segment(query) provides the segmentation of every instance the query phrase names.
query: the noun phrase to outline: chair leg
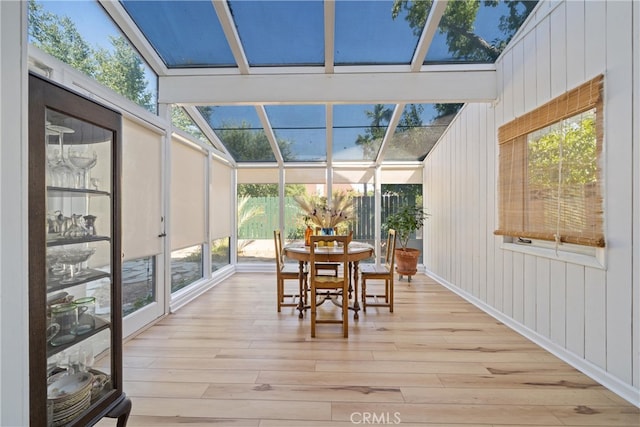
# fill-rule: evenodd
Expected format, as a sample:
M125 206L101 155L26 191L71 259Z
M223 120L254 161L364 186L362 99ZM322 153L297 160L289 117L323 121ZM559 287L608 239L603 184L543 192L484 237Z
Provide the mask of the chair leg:
M313 339L316 335L316 314L317 316L316 309L317 311L316 303L316 299L315 288L312 287L310 296L311 300L311 336Z
M387 279L385 279L385 303L389 303L389 295L390 281Z
M343 323L343 334L344 338L348 338L348 308L349 302L347 298L345 301L345 293L343 289L342 313L343 315L342 321Z
M364 313L366 313L366 308L367 304L366 297L366 278L363 276L361 279L361 294L362 308Z
M277 312L281 312L281 308L283 297L283 285L282 281L278 279L277 282Z

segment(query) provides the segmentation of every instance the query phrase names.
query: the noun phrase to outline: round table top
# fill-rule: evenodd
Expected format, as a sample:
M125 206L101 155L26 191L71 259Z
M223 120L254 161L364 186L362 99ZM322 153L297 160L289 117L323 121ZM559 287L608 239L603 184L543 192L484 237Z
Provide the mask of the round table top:
M373 246L369 244L361 242L351 242L349 245L349 257L350 261L359 261L373 256L374 250ZM310 250L309 246L305 246L303 241L297 241L286 245L283 249L284 252L287 257L303 261L308 261L310 254ZM328 256L339 256L343 254L341 248L335 247L328 247L318 247L315 251L316 255L320 254Z

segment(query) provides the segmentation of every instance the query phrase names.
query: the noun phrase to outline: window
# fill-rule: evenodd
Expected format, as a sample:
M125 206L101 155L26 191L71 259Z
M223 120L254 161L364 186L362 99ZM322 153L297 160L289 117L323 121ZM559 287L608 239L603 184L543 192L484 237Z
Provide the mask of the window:
M212 273L230 264L230 248L229 244L230 238L226 237L224 238L215 239L211 241L211 271Z
M499 228L494 234L510 236L527 240L536 239L596 247L605 247L602 218L603 210L601 191L602 180L599 166L602 149L602 101L603 77L599 76L527 114L499 128L500 160L499 197Z
M155 256L151 256L122 262L122 281L123 317L128 315L138 310L147 305L156 301L155 288L156 290L156 279Z
M156 74L97 2L43 1L29 1L29 43L91 77L100 83L139 105L152 113L157 113L158 78Z
M171 294L203 278L203 270L202 245L188 247L180 250L175 250L171 252Z
M238 185L238 204L237 209L238 243L237 254L239 263L248 262L265 262L272 263L275 258L275 251L272 231L279 228L279 209L278 184L247 183Z

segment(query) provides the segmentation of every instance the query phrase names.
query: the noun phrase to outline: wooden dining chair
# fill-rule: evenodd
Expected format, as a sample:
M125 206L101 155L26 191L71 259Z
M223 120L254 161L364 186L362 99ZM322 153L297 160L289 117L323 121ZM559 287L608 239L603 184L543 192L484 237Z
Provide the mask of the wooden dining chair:
M296 300L296 298L302 298L304 290L299 288L298 294L285 294L285 280L296 280L299 286L300 282L300 273L298 264L288 264L284 263L283 244L282 236L280 230L274 230L274 238L276 257L277 287L277 311L280 312L282 307L296 307L300 304ZM306 270L303 274L303 287L306 288L307 273ZM293 302L285 302L285 298L293 298Z
M394 300L393 298L394 290L394 273L396 238L396 231L391 228L388 232L386 247L385 261L383 265L371 264L365 264L360 266L361 278L361 294L362 308L365 313L367 306L389 307L391 313L393 309ZM367 282L372 280L384 280L384 294L367 294ZM368 302L368 298L373 298L373 302Z
M348 277L349 273L348 262L348 247L351 240L351 236L312 236L310 247L310 265L311 267L309 276L310 288L311 330L311 337L316 337L316 324L325 323L342 324L344 338L348 337L348 309L349 301L348 292L349 282ZM342 315L341 320L324 318L318 319L317 312L318 297L329 296L331 293L335 299L340 298L341 313ZM342 275L335 276L321 275L316 275L318 263L326 262L326 253L323 257L323 251L327 250L338 251L341 255ZM329 242L332 241L337 242L338 247L327 249L317 246L318 242Z
M331 262L326 262L324 263L316 263L316 270L317 274L321 274L322 272L327 271L336 278L338 275L339 263ZM320 236L321 231L321 227L315 227L315 234ZM334 235L336 231L334 227Z

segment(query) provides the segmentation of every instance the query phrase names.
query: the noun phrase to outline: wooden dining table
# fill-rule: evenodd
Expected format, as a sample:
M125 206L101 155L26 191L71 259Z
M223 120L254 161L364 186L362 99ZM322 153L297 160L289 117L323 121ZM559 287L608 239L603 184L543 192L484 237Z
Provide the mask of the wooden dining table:
M349 245L348 251L349 271L350 284L353 284L353 303L349 308L354 311L354 319L358 319L360 307L358 299L358 270L359 262L366 259L374 256L374 246L363 242L352 242ZM299 283L300 295L298 307L299 313L299 317L302 318L304 310L309 307L305 304L306 298L306 291L304 281L304 272L305 266L310 260L310 248L301 241L295 241L288 244L283 247L283 252L286 257L299 261ZM336 247L326 246L316 248L315 253L316 262L342 262L343 250Z

